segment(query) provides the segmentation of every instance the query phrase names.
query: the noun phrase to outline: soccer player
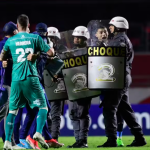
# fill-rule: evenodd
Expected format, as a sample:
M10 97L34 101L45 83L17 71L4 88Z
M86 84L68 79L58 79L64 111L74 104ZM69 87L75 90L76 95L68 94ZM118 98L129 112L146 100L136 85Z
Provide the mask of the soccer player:
M3 61L2 64L1 69L3 70L1 71L2 73L5 69L5 72L3 78L3 87L6 88L6 89L8 93L8 99L7 99L5 104L0 108L0 120L1 122L4 118L4 128L5 126L6 118L9 111L9 101L11 86L10 88L11 84L12 67L12 58L10 54L9 53L7 61ZM12 22L9 22L5 24L3 28L4 35L5 35L4 39L0 42L0 53L1 51L2 50L5 43L8 39L9 38L17 34L18 32L16 24ZM20 142L16 143L14 138L15 136L15 135L14 133L11 140L12 142L13 149L20 149L22 148L22 144L21 146ZM5 131L4 131L1 133L2 135L3 142L5 142ZM2 75L1 73L1 77L2 79ZM3 69L2 67L3 65ZM19 132L19 129L18 130Z
M38 111L37 109L31 110L33 109L27 108L27 114L25 119L24 124L21 129L20 134L20 142L26 145L26 139L33 149L39 149L37 141L33 140L33 136L36 130L36 119ZM45 66L46 65L48 60L50 59L47 54L42 52L38 57L36 54L30 54L27 59L31 61L37 59L37 68L40 79L40 82L43 90L45 94L45 96L47 103L48 108L48 112L50 111L50 107L45 91L43 87L44 87L44 82L43 73ZM59 143L56 140L52 139L51 135L49 132L47 122L46 122L43 129L43 132L42 132L46 142L50 147L54 147L56 148L61 147L64 145ZM43 23L40 23L36 25L36 32L35 30L34 34L37 34L41 36L43 40L47 43L47 25ZM29 134L28 132L29 130Z
M11 85L12 88L10 96L9 111L6 122L6 130L5 128L6 137L4 147L4 149L12 149L11 141L12 131L13 133L14 121L16 116L19 108L24 108L27 102L31 108L38 107L39 111L37 117L37 128L33 138L39 142L43 148L49 148L49 147L41 135L43 127L45 123L47 116L47 106L43 90L42 90L38 77L38 75L36 67L36 60L35 62L31 62L27 60L27 56L30 54L37 53L38 51L45 52L50 56L54 56L54 49L49 47L43 40L40 36L33 34L26 33L29 26L29 20L28 16L24 15L20 15L17 19L17 24L19 32L18 34L8 39L6 43L5 44L0 56L0 60L2 61L7 59L7 54L10 52L12 56L13 60L12 82Z

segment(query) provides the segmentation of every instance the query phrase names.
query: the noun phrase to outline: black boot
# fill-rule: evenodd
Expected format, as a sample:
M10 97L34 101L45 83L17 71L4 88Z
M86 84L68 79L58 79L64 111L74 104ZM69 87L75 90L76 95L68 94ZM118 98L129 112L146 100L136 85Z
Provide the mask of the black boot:
M129 145L126 146L128 147L136 147L143 146L147 144L145 138L143 137L139 138L135 138L135 140Z
M68 145L67 148L72 148L78 145L79 141L78 140L72 145Z
M87 140L85 139L80 139L77 145L76 145L72 148L88 148Z
M102 145L97 146L98 148L101 147L117 147L117 143L115 139L109 139Z

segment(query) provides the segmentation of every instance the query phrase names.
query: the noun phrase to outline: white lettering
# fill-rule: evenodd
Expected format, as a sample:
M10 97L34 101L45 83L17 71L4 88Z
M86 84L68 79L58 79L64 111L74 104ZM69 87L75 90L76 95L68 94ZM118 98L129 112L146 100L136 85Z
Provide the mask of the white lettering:
M60 129L64 128L65 124L65 120L63 116L61 116L61 118Z
M20 62L22 62L26 60L26 58L24 58L25 54L25 53L29 53L29 51L32 55L34 50L31 48L26 48L25 50L22 48L17 48L16 50L16 54L22 53L18 56L17 60L18 64ZM25 52L24 53L24 51L25 51Z
M150 129L150 117L149 113L145 112L141 113L136 112L135 115L137 119L137 120L141 127L143 126L143 119L145 118L146 129Z
M126 128L127 125L125 121L124 121L123 125L123 129Z
M16 42L16 46L26 45L30 45L32 43L29 41L22 41L20 42Z
M142 123L145 122L145 127L143 128L150 129L150 114L148 112L144 112L140 113L139 112L135 112L135 115L137 119L137 121L140 125L142 128L144 124ZM103 114L100 114L97 119L97 124L96 122L92 124L92 119L90 116L90 124L89 126L93 125L92 126L92 129L95 130L99 130L99 128L103 130L105 130L104 119ZM73 125L72 127L71 121L69 117L69 111L67 108L65 115L66 116L61 116L61 122L60 127L61 131L65 126L65 122L66 124L66 126L68 130L73 130ZM22 124L24 124L24 121L26 114L23 114L22 117L23 117L23 121ZM124 129L127 125L124 121L124 125L123 127ZM10 121L8 124L11 125ZM37 103L37 100L36 101Z
M69 110L67 110L65 115L67 128L70 130L73 130L73 125L72 127L71 121L69 117Z
M100 116L99 114L98 120L98 124L100 128L104 130L105 128L105 126L103 120L104 118L102 113Z
M89 115L89 128L92 124L92 119Z

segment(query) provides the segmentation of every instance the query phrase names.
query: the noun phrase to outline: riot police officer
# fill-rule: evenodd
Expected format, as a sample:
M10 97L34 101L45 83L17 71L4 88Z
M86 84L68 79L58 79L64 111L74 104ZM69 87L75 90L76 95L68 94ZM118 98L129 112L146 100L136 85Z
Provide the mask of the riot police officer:
M129 100L128 90L132 80L131 76L132 62L134 57L134 53L132 45L129 39L126 34L126 30L129 29L129 25L127 20L125 18L121 17L115 17L109 22L110 26L109 28L111 33L115 34L114 35L113 39L108 43L108 46L126 47L126 76L125 85L124 89L120 90L114 90L106 91L104 94L103 107L103 111L105 127L106 135L109 139L102 145L97 147L116 147L117 145L116 141L117 137L116 138L117 124L117 119L116 114L118 109L118 112L122 117L130 128L131 132L135 137L135 140L129 145L127 146L142 146L146 144L145 137L144 139L143 134L141 126L137 123L134 112L131 107Z
M109 35L106 27L101 24L102 23L96 22L96 25L93 30L95 36L94 37L96 38L93 38L92 43L93 46L107 46L109 41L108 37ZM123 128L124 121L120 114L117 111L117 146L119 147L123 147L124 145L122 140L122 136ZM101 93L100 98L102 100L103 100L103 96ZM103 104L103 102L101 102L100 107L101 108Z
M59 41L61 38L60 33L57 28L53 27L48 27L47 29L48 35L47 35L50 39L51 42L52 40L53 46L55 49L56 53L61 53L65 51L67 51L67 47L59 43Z
M88 147L87 143L87 139L89 128L89 110L91 103L91 98L85 98L83 99L79 99L75 101L68 101L69 107L69 116L72 122L74 133L75 138L76 142L72 145L67 147L70 148L84 148ZM89 33L87 28L83 26L79 26L75 28L72 34L74 38L74 45L73 49L83 48L87 46L86 41L90 38Z
M51 101L50 103L51 107L50 116L48 119L48 122L49 130L51 134L54 139L58 140L58 138L60 134L60 128L61 116L63 109L63 105L64 101L60 100L54 100L56 101ZM53 46L55 50L56 53L61 53L65 51L67 51L67 47L66 47L63 45L58 43L61 38L60 33L57 28L53 27L48 27L47 29L48 35L47 35L49 39L53 44ZM58 78L61 78L62 76L62 74L58 74Z
M72 34L73 38L74 37L73 41L74 45L73 49L83 48L87 46L87 41L86 43L87 39L91 38L90 37L89 32L87 28L83 26L79 26L75 28Z

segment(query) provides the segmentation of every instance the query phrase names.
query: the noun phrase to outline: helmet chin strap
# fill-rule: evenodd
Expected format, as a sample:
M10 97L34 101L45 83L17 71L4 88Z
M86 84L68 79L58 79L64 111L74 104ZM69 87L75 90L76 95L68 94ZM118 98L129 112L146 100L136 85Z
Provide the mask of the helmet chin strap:
M115 35L119 33L117 32L126 32L126 30L124 29L118 28L114 26L114 30L113 34Z
M116 35L118 31L118 27L117 29L114 25L114 30L113 34Z

